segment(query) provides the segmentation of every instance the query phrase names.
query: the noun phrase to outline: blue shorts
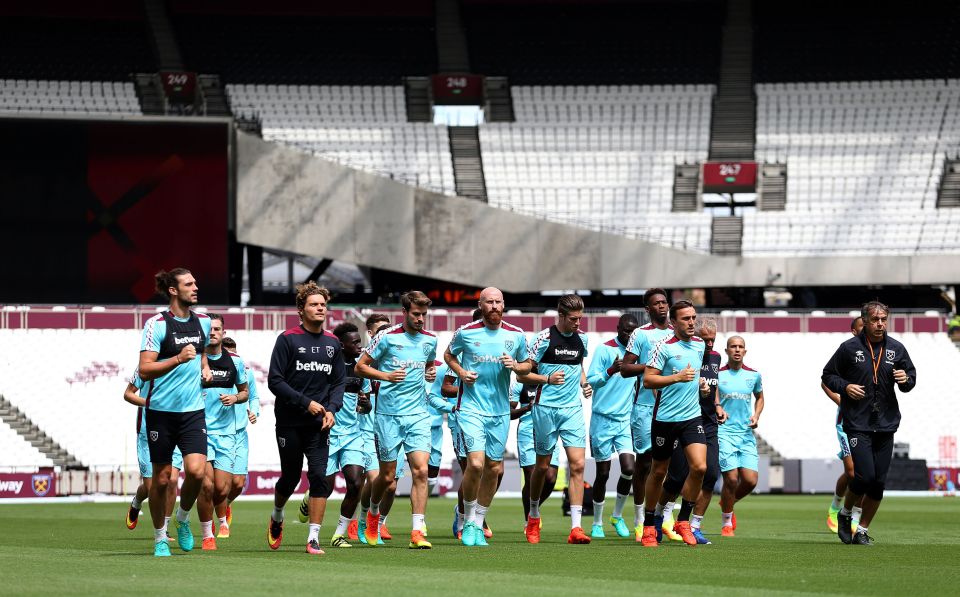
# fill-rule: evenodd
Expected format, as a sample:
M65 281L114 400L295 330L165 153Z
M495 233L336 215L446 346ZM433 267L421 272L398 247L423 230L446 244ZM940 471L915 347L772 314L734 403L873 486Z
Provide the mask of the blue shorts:
M843 429L841 424L837 424L836 428L838 440L840 446L840 450L837 455L839 460L851 456L851 452L848 438L846 433Z
M153 472L153 468L150 459L149 448L145 433L137 433L137 452L139 472L141 477L146 478L152 478ZM178 448L176 452L180 452Z
M633 444L633 449L636 454L644 454L652 448L652 442L651 438L652 430L653 413L654 405L634 404L631 416L631 429Z
M537 405L532 410L533 431L535 452L539 456L552 455L559 439L565 448L586 448L586 431L582 405L557 408Z
M599 462L610 461L616 454L625 453L632 453L632 434L630 422L626 416L621 419L614 418L600 413L593 413L590 425L590 445L592 457Z
M248 471L249 451L248 431L244 428L242 431L235 433L233 475L243 476L247 475Z
M428 464L429 467L440 468L442 457L443 433L443 426L431 426L431 449Z
M725 434L721 431L718 435L720 471L725 472L740 468L744 468L756 471L759 469L759 460L755 436L751 433L745 433Z
M502 461L506 442L509 435L510 421L509 414L499 415L482 415L474 412L460 411L458 415L458 429L467 453L483 451L488 459L494 461Z
M222 435L207 434L208 446L207 460L212 464L213 468L233 474L234 470L234 466L236 434Z
M379 460L377 454L375 438L373 432L361 430L362 443L362 448L364 457L363 466L366 471L375 471L379 470Z
M391 415L377 413L375 421L375 434L378 457L381 462L390 462L398 460L400 456L415 451L430 452L431 438L430 415L425 412L420 414L406 415Z
M447 421L448 427L451 433L455 455L458 460L466 458L466 449L462 442L462 438L459 431L458 417L458 413L454 412L447 415Z
M352 435L348 436L330 435L329 440L329 447L326 472L327 476L335 474L343 469L344 467L353 465L357 466L364 467L365 463L364 443L362 435Z
M521 468L532 466L536 463L536 454L534 446L533 434L532 419L529 417L520 421L517 432L517 439L518 455ZM551 459L550 465L554 467L559 467L561 446L557 445Z

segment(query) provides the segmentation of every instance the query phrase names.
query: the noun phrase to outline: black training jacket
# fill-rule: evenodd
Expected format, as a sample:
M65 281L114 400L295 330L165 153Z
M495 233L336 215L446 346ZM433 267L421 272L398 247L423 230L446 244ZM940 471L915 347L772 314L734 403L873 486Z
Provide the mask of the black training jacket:
M898 386L902 392L909 392L916 385L916 370L903 344L887 335L881 344L873 346L873 356L880 356L876 383L874 383L874 365L871 361L871 352L865 332L842 343L823 369L822 381L828 388L841 396L841 410L844 430L862 432L893 432L898 429L901 417L893 376L893 369L903 369L908 377L907 382ZM845 387L849 384L863 385L865 389L865 397L861 400L854 400L847 395Z

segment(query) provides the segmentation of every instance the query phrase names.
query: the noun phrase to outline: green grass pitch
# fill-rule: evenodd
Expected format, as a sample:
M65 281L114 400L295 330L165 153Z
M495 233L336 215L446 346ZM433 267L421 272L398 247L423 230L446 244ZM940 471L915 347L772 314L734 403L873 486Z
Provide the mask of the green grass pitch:
M845 546L824 525L829 496L751 496L737 506L738 528L735 538L719 538L719 509L713 503L704 528L715 545L690 547L675 543L644 550L631 538L619 539L607 523L608 538L583 547L565 544L570 520L559 516L560 499L551 499L544 508L543 542L536 546L526 544L522 534L522 511L519 499L496 499L488 519L495 534L488 549L459 546L450 535L452 500L431 499L427 519L433 551L406 550L410 520L407 500L398 499L388 523L396 539L386 547L329 548L321 558L303 553L307 528L296 522L296 504L288 505L283 546L275 553L266 547L265 532L270 503L240 500L235 508L232 538L219 540L218 552L201 552L198 522L192 524L198 543L193 553L183 553L172 541L173 558L154 559L148 512L133 532L123 526L126 504L0 505L0 595L112 594L202 594L210 591L232 595L255 594L464 594L475 590L479 595L550 594L636 595L650 590L669 595L867 594L871 595L958 594L960 582L960 500L953 498L886 498L870 532L877 539L873 547ZM326 543L334 530L338 504L332 501L320 536ZM627 521L632 520L632 505L628 504Z

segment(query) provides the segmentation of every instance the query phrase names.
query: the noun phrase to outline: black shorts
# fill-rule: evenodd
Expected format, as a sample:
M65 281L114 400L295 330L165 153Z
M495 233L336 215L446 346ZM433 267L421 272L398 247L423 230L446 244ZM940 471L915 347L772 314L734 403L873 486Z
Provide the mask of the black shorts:
M677 422L665 422L654 420L651 427L652 459L661 461L670 459L676 446L681 446L685 447L693 443L706 444L706 439L701 417L698 416L689 420Z
M703 416L703 424L707 447L707 469L703 480L702 489L712 492L720 475L719 462L718 424ZM677 442L668 470L668 473L663 485L665 491L670 494L677 494L681 491L689 472L689 466L682 446Z
M146 412L146 428L151 464L164 464L171 463L175 446L179 447L182 455L198 453L207 455L207 435L205 427L205 410L186 412L169 412L152 410L148 408Z

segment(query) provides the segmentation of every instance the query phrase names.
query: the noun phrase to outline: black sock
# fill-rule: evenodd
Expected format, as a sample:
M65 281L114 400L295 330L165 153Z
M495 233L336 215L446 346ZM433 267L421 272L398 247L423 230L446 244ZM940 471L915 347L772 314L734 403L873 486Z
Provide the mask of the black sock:
M677 517L677 521L689 521L692 510L696 502L684 500L681 501L681 507L679 513Z
M654 519L655 515L654 511L648 510L644 510L644 526L655 526Z

